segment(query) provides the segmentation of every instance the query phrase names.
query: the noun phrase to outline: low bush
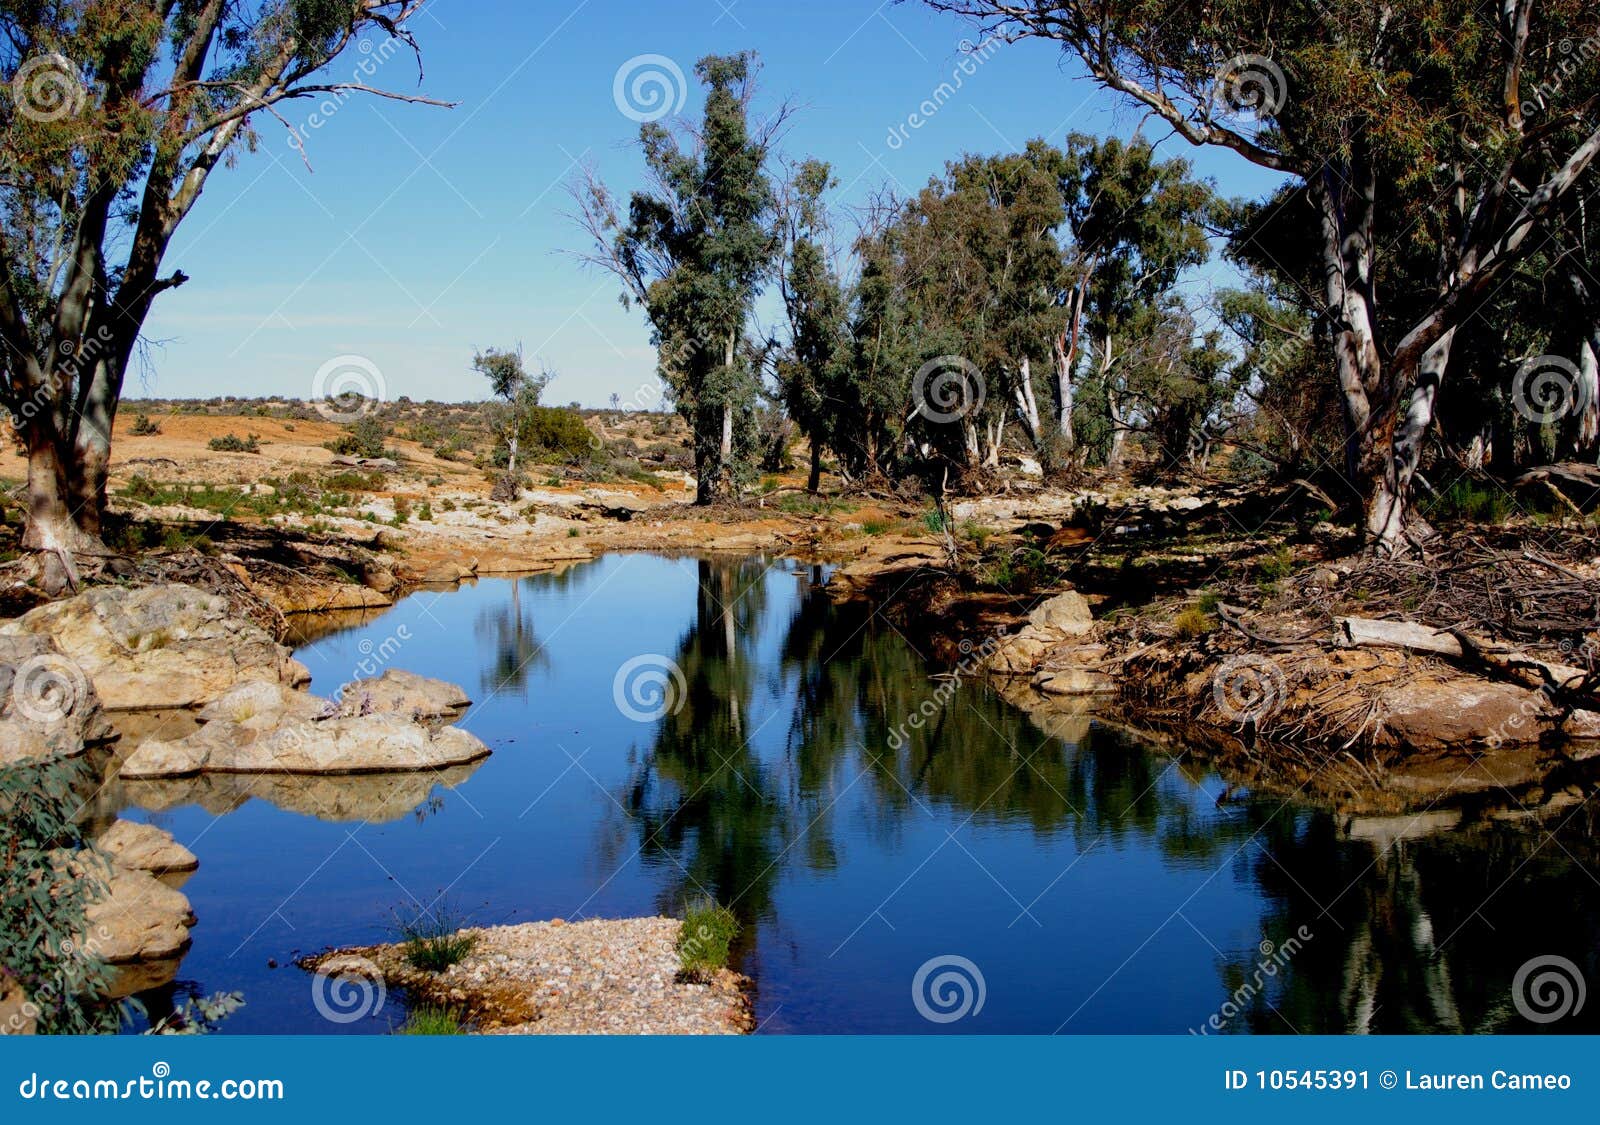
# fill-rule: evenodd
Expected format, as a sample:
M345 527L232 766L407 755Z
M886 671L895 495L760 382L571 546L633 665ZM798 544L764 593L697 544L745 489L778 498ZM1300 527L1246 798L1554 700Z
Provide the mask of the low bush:
M684 921L677 940L677 947L682 973L692 977L703 977L727 966L732 943L740 931L740 924L732 911L708 898L686 904Z

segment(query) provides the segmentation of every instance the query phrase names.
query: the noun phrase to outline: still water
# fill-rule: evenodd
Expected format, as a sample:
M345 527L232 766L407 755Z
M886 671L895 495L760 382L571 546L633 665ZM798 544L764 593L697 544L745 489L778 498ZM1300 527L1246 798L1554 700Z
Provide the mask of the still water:
M403 1019L402 997L352 1026L322 1020L294 956L328 946L391 940L396 916L440 901L475 924L673 913L701 894L731 905L745 923L738 965L756 980L760 1032L991 1033L1600 1030L1600 1003L1552 1025L1529 1023L1511 1000L1513 977L1534 956L1563 955L1594 979L1600 896L1591 812L1580 807L1556 837L1503 825L1393 840L1396 825L1347 818L1236 789L1208 771L1084 716L1034 722L974 679L942 683L908 640L864 606L835 606L820 587L825 571L774 558L722 561L617 554L561 572L413 595L383 614L305 645L298 654L325 695L375 661L461 684L476 701L463 723L494 750L486 762L441 776L313 779L265 785L234 778L128 786L126 815L159 823L201 858L185 889L200 920L176 985L147 998L157 1012L177 994L240 989L248 1002L223 1032L383 1033ZM676 707L658 716L649 671L666 671ZM961 1019L927 994L946 970L966 980L943 988ZM931 715L921 730L903 726L918 711Z

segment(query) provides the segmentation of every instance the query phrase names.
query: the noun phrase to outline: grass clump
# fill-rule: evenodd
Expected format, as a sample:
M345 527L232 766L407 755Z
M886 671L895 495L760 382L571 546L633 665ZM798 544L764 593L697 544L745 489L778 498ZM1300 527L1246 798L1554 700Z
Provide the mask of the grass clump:
M431 1005L424 1005L410 1011L402 1024L396 1030L394 1034L412 1036L448 1036L465 1034L460 1015L455 1010Z
M727 966L732 942L739 933L740 925L732 910L706 898L687 904L683 923L677 942L681 971L688 976L701 978Z
M442 908L433 912L424 911L412 918L400 920L398 927L405 959L415 968L428 972L442 972L464 960L476 946L478 935L462 932L462 920L453 912Z
M159 423L151 419L147 414L137 413L129 433L134 436L152 436L161 434L161 428Z
M1217 619L1198 605L1185 607L1173 620L1173 626L1178 636L1185 640L1194 640L1214 632L1218 624Z

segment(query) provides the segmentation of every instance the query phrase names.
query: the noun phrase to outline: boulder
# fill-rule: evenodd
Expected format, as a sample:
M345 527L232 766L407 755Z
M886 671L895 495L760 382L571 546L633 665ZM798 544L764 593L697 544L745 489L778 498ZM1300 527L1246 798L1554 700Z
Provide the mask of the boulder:
M101 880L103 891L87 908L84 944L110 965L170 959L186 949L195 918L187 896L157 880L152 874L103 861L83 861L95 878Z
M1029 622L1034 628L1053 632L1064 637L1080 637L1092 631L1094 622L1088 602L1083 596L1075 591L1068 591L1051 598L1035 607L1029 614Z
M50 637L36 635L0 636L0 766L26 761L80 756L88 747L113 740L117 735L102 712L93 683L78 664L60 652Z
M1473 746L1509 746L1538 743L1545 724L1542 717L1545 709L1539 694L1515 685L1472 678L1456 678L1443 681L1414 679L1389 685L1381 692L1386 726L1402 745L1412 750L1432 751Z
M198 866L198 860L190 850L175 841L172 835L152 825L119 819L93 842L95 847L122 868L143 871L156 875L194 871Z
M111 711L188 708L202 705L241 682L260 681L295 686L309 682L309 673L285 648L254 623L230 614L225 599L188 586L168 585L142 588L97 587L72 598L40 606L19 619L0 626L0 636L52 636L60 650L89 676L104 708Z

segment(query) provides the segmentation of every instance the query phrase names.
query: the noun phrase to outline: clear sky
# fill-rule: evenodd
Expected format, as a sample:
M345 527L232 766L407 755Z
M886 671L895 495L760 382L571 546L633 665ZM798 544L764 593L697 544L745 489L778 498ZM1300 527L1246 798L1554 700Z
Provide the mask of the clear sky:
M959 153L1014 151L1036 135L1058 142L1070 131L1130 135L1142 119L1128 104L1094 86L1043 42L999 47L969 74L960 74L972 28L907 0L434 0L412 26L425 51L422 86L410 54L347 56L331 69L334 80L350 80L364 57L376 70L365 82L460 103L450 110L355 97L326 115L312 102L285 103L284 117L304 131L309 171L281 123L258 119L260 145L217 173L175 240L166 262L193 280L160 298L147 326L148 363L130 377L129 396L204 397L222 394L311 396L317 372L340 356L357 355L380 373L387 395L455 400L483 398L486 386L469 368L474 348L515 344L559 373L545 401L604 405L613 391L628 399L653 380L654 358L641 312L620 308L616 282L564 253L583 246L565 187L580 162L593 161L612 188L624 194L640 182L637 128L613 95L618 71L644 54L669 58L689 80L684 114L699 112L692 64L704 54L756 49L764 63L757 112L787 97L801 107L784 139L784 152L830 160L840 180L839 204L858 202L886 183L913 192ZM1229 153L1199 152L1173 139L1165 149L1189 157L1229 195L1260 195L1274 181ZM922 103L959 73L960 89L917 129L903 128ZM1149 122L1145 135L1165 138L1167 130Z

